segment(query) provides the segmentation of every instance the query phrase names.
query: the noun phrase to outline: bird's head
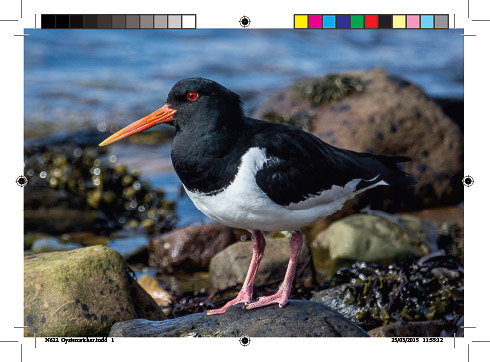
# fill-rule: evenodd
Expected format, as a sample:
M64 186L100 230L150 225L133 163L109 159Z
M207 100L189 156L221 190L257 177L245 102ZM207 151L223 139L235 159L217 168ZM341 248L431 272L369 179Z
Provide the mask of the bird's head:
M102 142L100 146L111 144L162 123L169 123L179 129L189 129L194 128L204 131L208 131L233 126L233 122L240 122L243 118L242 104L239 96L218 83L208 79L200 78L188 78L179 81L172 88L168 95L166 104L158 110L118 131Z

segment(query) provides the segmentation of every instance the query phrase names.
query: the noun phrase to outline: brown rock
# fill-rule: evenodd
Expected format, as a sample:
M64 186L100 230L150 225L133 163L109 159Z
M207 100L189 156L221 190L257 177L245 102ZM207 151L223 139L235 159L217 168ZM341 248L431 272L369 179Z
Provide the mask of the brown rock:
M217 224L203 225L191 226L173 231L153 238L150 243L150 249L149 264L168 272L172 272L176 270L192 271L201 270L206 270L212 257L234 241L233 235L231 229Z
M170 312L170 308L172 301L171 294L167 291L162 288L157 280L149 275L145 274L138 280L138 284L152 297L163 310L167 316Z
M363 91L354 92L340 100L329 104L315 105L299 95L294 85L271 96L252 116L259 118L270 111L282 114L313 111L315 115L311 120L313 133L332 145L357 151L391 155L401 155L411 157L413 161L406 164L406 171L414 175L419 181L414 190L415 197L406 202L405 208L418 208L459 202L462 198L461 182L463 169L463 137L457 125L442 112L435 102L428 98L422 90L409 82L387 74L384 70L376 69L371 71L351 73L350 75L361 80L364 86ZM374 201L376 197L372 196L370 202L373 208L379 208Z

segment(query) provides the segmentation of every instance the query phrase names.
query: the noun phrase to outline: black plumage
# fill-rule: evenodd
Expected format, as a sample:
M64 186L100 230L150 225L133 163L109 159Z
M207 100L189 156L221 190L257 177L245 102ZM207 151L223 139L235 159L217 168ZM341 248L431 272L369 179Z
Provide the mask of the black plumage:
M382 180L391 185L408 186L416 183L415 179L401 169L399 163L410 161L408 157L376 155L356 152L335 147L324 142L312 134L287 126L244 117L239 96L214 82L197 78L180 81L171 91L166 102L171 106L179 103L179 110L174 117L176 129L172 145L172 159L176 172L188 190L214 196L232 183L240 165L241 158L252 146L265 149L268 160L256 176L257 185L276 203L283 206L302 201L313 195L317 195L335 185L344 187L351 180L361 178L355 190L362 190ZM183 104L189 106L181 112L180 104L191 89L205 96L220 98L220 102L205 100L200 108L192 107L198 104ZM192 118L187 115L187 111L192 112ZM212 111L208 112L208 107L213 107Z

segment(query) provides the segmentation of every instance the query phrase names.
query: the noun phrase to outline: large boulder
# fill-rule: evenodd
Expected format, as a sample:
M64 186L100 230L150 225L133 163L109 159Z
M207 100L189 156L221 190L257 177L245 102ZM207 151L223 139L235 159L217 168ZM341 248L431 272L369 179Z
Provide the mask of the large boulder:
M245 310L242 305L231 306L223 315L208 316L204 313L193 314L160 322L155 322L142 319L128 321L114 324L109 336L118 337L183 337L187 336L200 337L237 337L245 335L251 337L369 337L367 333L355 324L351 322L332 309L315 302L291 300L285 307L280 308L276 305L269 306L252 310Z
M389 215L385 216L366 214L355 214L334 222L324 231L317 235L311 245L313 260L318 281L325 281L335 273L339 268L349 266L356 261L387 265L394 262L405 260L411 257L420 257L437 248L437 230L434 225L427 221L409 216L396 217Z
M220 290L243 283L249 267L252 257L252 242L248 241L234 243L212 258L209 269L211 282L214 288ZM287 267L290 254L289 238L268 238L266 242L266 248L255 279L254 285L259 286L276 280L280 281L284 277ZM313 284L313 269L309 247L304 241L297 267L295 283L308 287Z
M419 88L406 80L387 74L382 68L369 71L364 71L335 76L331 75L303 80L270 96L268 100L254 112L253 117L269 119L271 114L288 115L287 119L293 118L294 114L310 114L310 131L325 141L335 146L363 152L392 155L401 155L410 157L413 161L406 164L406 171L415 176L419 182L413 190L414 197L404 199L404 208L417 208L447 204L453 204L463 199L461 181L463 174L463 136L457 125L441 111L440 107ZM378 188L361 197L357 202L369 203L375 208L387 207L381 196L383 188Z
M164 271L171 272L178 270L188 271L205 270L208 268L211 258L230 244L234 242L232 229L216 224L202 225L191 226L176 230L153 238L150 243L150 251L149 264Z
M128 268L122 257L116 251L104 246L95 246L70 251L46 253L26 256L24 263L24 307L25 325L32 327L25 330L25 336L31 336L35 333L39 336L106 336L115 322L139 318L162 320L166 318L152 298L148 295L128 273Z

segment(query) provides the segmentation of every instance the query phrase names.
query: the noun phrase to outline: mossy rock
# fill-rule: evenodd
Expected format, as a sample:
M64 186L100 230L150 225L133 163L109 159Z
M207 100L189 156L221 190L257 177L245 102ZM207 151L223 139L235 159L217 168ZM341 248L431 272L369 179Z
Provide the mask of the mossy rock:
M110 248L103 246L94 246L70 251L45 253L26 256L24 266L24 307L25 325L32 327L25 330L25 336L31 336L35 333L39 336L106 336L114 323L136 318L146 318L156 320L162 320L166 318L152 299L129 275L127 266L120 254Z
M421 219L405 216L394 218L397 222L378 215L356 214L334 222L324 231L317 235L311 246L313 261L319 282L329 279L340 267L350 266L353 262L358 261L387 265L394 262L406 260L410 257L420 257L428 253L436 247L437 235L437 229L431 223Z

